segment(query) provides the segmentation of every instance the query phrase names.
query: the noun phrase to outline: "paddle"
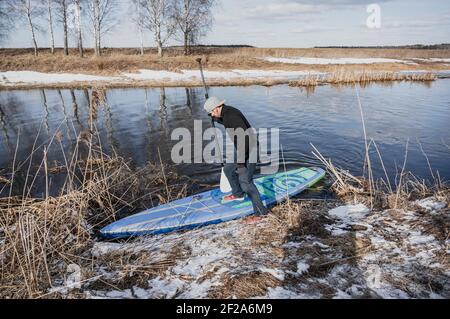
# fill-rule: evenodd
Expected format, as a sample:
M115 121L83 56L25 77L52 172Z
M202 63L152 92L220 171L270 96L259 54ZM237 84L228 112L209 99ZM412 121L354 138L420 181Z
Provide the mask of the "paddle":
M220 188L221 192L226 193L230 192L232 189L230 184L224 172L224 166L222 153L219 145L216 138L217 147L218 145L219 155L222 160L221 165L222 166L221 171L220 184ZM197 57L196 61L198 62L202 80L205 90L205 99L208 99L209 96L203 72L202 63L202 59ZM214 129L216 129L214 121L212 117L211 118L211 124Z

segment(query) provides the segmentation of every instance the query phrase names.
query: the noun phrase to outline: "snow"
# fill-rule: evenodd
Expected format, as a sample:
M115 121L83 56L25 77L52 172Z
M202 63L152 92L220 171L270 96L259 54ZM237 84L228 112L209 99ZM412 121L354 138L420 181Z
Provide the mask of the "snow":
M302 274L306 273L309 270L310 266L310 265L302 261L299 261L297 264L297 273L301 275Z
M435 240L434 236L428 235L426 236L418 234L413 234L415 235L410 235L408 239L411 244L414 245L418 245L432 242Z
M333 209L329 211L329 215L339 219L345 222L350 222L359 220L367 215L367 214L370 210L363 204L358 204L354 205L351 205L341 206Z
M350 230L350 226L356 222L358 222L366 216L370 211L365 205L361 204L354 205L350 205L340 206L333 209L328 212L329 215L337 220L335 224L326 225L325 228L330 231L333 236L340 236L346 234ZM366 225L360 222L358 225L367 226L365 227L370 228L370 225Z
M425 62L442 62L446 63L450 62L450 58L415 58L412 60L415 60Z
M382 58L326 58L304 57L281 58L272 57L261 58L270 62L274 62L292 64L306 64L311 65L316 64L316 65L339 64L363 64L386 63L394 63L415 64L411 62L403 60Z
M446 207L447 205L446 203L437 201L437 200L432 197L431 197L420 200L418 200L417 199L416 204L425 209L428 211L434 211L442 209Z
M84 74L56 73L45 73L30 71L14 71L0 72L0 85L10 85L27 83L30 84L52 84L76 82L117 82L150 81L187 82L198 81L201 79L199 71L195 70L182 70L179 72L172 72L161 70L150 70L142 69L135 73L125 73L115 76L96 76ZM207 80L225 80L248 79L294 79L305 76L308 74L322 74L318 72L292 71L271 70L236 70L227 71L214 71L204 70L204 75Z
M156 276L148 279L148 287L128 287L122 290L94 291L90 290L88 295L92 298L208 298L212 292L223 289L231 294L226 297L236 297L237 291L233 289L235 278L249 279L249 274L267 273L279 281L277 287L267 287L266 292L250 297L263 298L390 298L448 298L450 291L450 271L442 255L448 248L449 240L440 240L429 231L428 222L433 220L434 215L406 210L392 210L372 211L363 204L344 204L330 209L322 214L331 218L330 223L322 226L332 230L328 237L319 237L313 233L281 241L254 244L253 240L270 227L269 219L251 225L236 221L214 225L180 233L146 237L131 242L117 243L96 243L90 252L99 258L112 253L145 252L153 262L175 249L183 251L183 255L175 259L173 263ZM436 199L430 198L416 202L436 210L436 214L446 214L444 210L439 211ZM341 236L349 233L354 222L369 226L346 237ZM102 279L113 279L118 273L102 269ZM430 280L442 286L442 290L430 289ZM344 239L346 249L339 248ZM229 288L227 278L232 279ZM356 253L359 258L353 258Z
M8 71L6 72L0 72L0 84L28 83L35 84L42 84L65 83L76 82L99 81L112 81L116 79L115 77L97 76L82 74L56 73L45 73L30 71Z
M140 291L141 296L145 296L149 298L174 298L177 292L181 290L185 286L185 282L183 280L176 278L171 278L171 280L163 279L159 277L150 281L149 282L150 289L146 291Z
M268 273L275 277L277 279L281 281L283 281L285 277L284 273L282 270L278 269L272 269L264 267L260 267L259 269L260 271Z

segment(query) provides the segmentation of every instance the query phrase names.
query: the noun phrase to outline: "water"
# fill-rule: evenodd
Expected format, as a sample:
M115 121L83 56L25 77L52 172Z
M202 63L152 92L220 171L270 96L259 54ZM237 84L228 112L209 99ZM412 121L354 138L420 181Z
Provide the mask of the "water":
M362 174L364 155L364 138L360 113L355 88L349 87L319 86L312 92L286 86L263 87L253 86L249 87L223 87L211 88L210 94L227 100L227 104L240 108L254 127L279 128L285 164L288 169L304 165L319 165L318 161L312 154L310 143L314 144L325 157L330 157L337 166L345 168L356 175ZM403 165L406 144L409 140L406 168L421 178L430 180L432 176L427 163L426 154L433 170L438 171L442 179L450 179L450 80L442 79L429 84L400 82L387 85L375 84L359 89L368 137L377 143L389 175L394 179L396 171ZM171 131L178 127L185 127L192 131L194 118L202 120L204 130L210 126L209 119L203 110L204 97L202 88L158 88L154 89L114 89L106 91L108 105L100 107L93 113L94 122L99 131L104 148L109 154L113 149L120 155L130 158L136 166L141 166L150 161L159 161L158 149L163 162L171 163L170 152L173 145L179 141L171 141ZM61 132L61 145L55 141L48 150L48 159L51 166L64 163L61 146L69 157L75 143L77 134L89 128L89 99L92 92L85 90L29 90L25 91L0 91L0 175L8 177L16 153L16 167L25 161L31 152L36 137L36 146L45 145L57 129ZM179 172L207 184L217 184L220 166L208 164L181 164L176 166ZM372 148L372 154L375 177L385 176L376 153ZM42 147L33 158L32 167L35 172L42 158ZM38 179L34 195L39 197L42 192L42 179ZM61 180L52 176L52 193L56 192ZM22 166L22 176L27 168L27 164ZM3 187L2 196L7 195L7 189Z

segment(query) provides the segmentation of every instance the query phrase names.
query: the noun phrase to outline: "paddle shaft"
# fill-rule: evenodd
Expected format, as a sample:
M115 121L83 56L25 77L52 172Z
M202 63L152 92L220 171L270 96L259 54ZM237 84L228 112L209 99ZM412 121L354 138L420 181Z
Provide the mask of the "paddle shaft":
M204 86L205 92L205 99L209 99L207 98L209 97L208 90L204 76L202 65L202 60L201 58L197 58L196 61L198 62L202 80ZM217 145L218 146L219 156L222 160L221 164L222 168L224 167L223 158L223 156L220 147L216 138L215 137ZM211 115L211 124L214 129L216 129L213 117Z
M197 58L197 62L199 63L199 67L201 75L202 80L205 90L205 99L208 99L209 96L208 92L208 88L207 88L204 76L202 65L202 60L201 58Z

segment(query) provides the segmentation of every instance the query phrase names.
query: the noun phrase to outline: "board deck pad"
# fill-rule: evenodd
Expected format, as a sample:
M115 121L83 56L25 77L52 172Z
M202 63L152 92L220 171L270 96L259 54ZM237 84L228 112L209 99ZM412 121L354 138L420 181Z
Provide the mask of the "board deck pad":
M119 238L142 235L157 234L198 227L224 222L254 214L252 204L247 195L244 201L224 201L223 196L228 195L223 193L218 188L167 203L121 219L107 226L100 230L101 235L108 238ZM282 201L289 197L296 195L314 184L324 177L325 171L320 168L307 168L303 167L296 169L264 176L253 180L260 193L261 199L266 206Z

